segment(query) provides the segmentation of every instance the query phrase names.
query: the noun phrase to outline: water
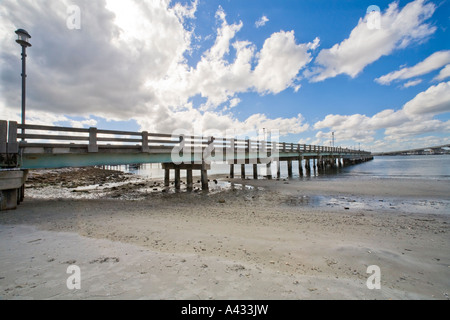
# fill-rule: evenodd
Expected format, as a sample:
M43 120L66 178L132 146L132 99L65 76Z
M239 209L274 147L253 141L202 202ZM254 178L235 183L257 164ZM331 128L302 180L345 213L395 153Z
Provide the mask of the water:
M343 168L329 168L324 172L320 172L311 170L311 176L304 176L303 179L331 179L374 178L404 178L419 179L450 180L450 155L419 155L417 156L376 156L374 160L355 165L348 166ZM161 179L165 176L160 164L147 164L138 169L122 166L119 169L149 178L157 179ZM229 176L229 165L213 163L208 175L218 175ZM281 178L288 178L287 164L284 160L280 166L280 174ZM263 178L267 174L265 165L258 165L258 172L259 178ZM245 165L246 177L253 178L253 168L251 164ZM293 178L299 178L297 161L293 161ZM234 175L238 178L241 176L240 165L235 165ZM272 166L272 175L276 177L276 162ZM181 176L185 178L185 170L181 170ZM193 174L199 176L200 171L194 171ZM303 162L303 172L306 172Z
M422 179L445 180L450 180L450 155L419 155L415 156L378 156L372 161L353 166L345 167L342 173L346 176L359 177L392 178L407 178Z
M293 177L285 183L295 187L297 183L304 186L310 180L340 180L345 183L363 179L369 181L373 179L408 179L450 182L450 155L425 156L380 156L371 161L342 168L328 168L324 173L312 170L311 175L299 177L298 172L298 162L293 160ZM301 194L288 196L288 205L301 206L314 206L332 208L332 210L348 210L352 212L357 210L419 213L450 214L450 199L429 199L425 197L411 198L358 195L351 192L347 194L328 195L324 194L310 195ZM125 191L119 192L120 198L134 200L145 199L149 193L162 193L164 188L161 181L165 176L160 164L147 164L136 168L129 166L118 166L110 168L136 174L132 179L122 182L79 187L75 190L51 187L33 189L33 197L50 199L59 198L93 199L111 196L112 188L130 184L134 185L144 182L144 187L131 187ZM225 178L229 175L229 164L212 164L208 173L211 180L208 195L232 189L241 190L264 190L264 187L252 187L248 180L241 180L240 165L235 165L235 180L215 178L217 176ZM284 160L281 164L281 179L287 179L287 165ZM263 179L266 174L266 165L258 165L259 179ZM253 179L253 165L246 165L246 178ZM200 191L199 175L198 170L194 172L194 187ZM173 185L163 192L178 192ZM272 174L276 178L276 162L272 167ZM181 176L185 182L186 171L181 169ZM182 183L181 192L187 192L186 185ZM174 173L171 169L171 182L174 177ZM154 180L154 184L150 183L146 180ZM306 172L304 166L302 172Z

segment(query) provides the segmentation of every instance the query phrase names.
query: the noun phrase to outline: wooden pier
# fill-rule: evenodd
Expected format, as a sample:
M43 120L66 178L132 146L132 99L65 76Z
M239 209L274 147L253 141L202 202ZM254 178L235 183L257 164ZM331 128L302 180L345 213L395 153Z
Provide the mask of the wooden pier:
M76 128L35 125L21 125L16 122L0 120L0 195L1 209L13 209L24 198L23 185L26 179L26 171L36 169L114 165L131 165L149 163L161 163L165 173L164 184L170 186L170 169L175 171L175 188L180 189L180 170L186 170L187 188L191 191L193 184L193 170L200 170L202 190L208 190L208 171L212 162L228 163L230 167L230 178L234 178L235 166L240 164L241 178L246 178L246 164L252 164L253 178L258 179L258 165L266 166L266 179L272 179L272 162L277 164L276 176L280 177L281 162L287 162L288 176L293 177L293 162L297 162L299 176L310 175L312 170L324 170L328 167L344 166L370 160L373 158L370 152L349 149L271 141L244 139L175 135L158 133L105 130L94 128Z

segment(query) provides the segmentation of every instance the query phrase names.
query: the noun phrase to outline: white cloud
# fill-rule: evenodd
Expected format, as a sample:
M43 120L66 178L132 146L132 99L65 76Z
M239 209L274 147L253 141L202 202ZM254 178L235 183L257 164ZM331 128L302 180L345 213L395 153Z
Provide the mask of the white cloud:
M255 22L256 29L257 28L264 26L269 20L264 14L260 19Z
M434 136L432 135L423 137L419 137L415 136L414 138L402 137L390 135L383 139L379 139L372 144L371 148L373 152L378 152L380 151L387 152L385 151L403 150L413 149L419 147L426 147L442 145L450 143L450 138Z
M450 77L450 64L449 64L445 66L440 72L433 80L441 81L449 77Z
M435 10L435 5L424 0L416 0L407 4L403 9L399 10L397 2L391 3L386 11L381 14L380 21L381 25L379 29L375 28L369 28L367 24L369 12L364 18L359 20L358 24L351 32L349 37L340 43L336 44L331 48L321 50L316 58L315 63L321 65L308 74L312 82L322 81L328 78L334 77L340 74L346 74L352 77L356 77L367 65L392 52L397 49L403 48L415 41L420 41L435 32L436 28L423 22L431 17Z
M230 106L228 107L232 108L236 107L241 101L239 98L234 98L230 100Z
M427 133L440 132L450 132L450 120L445 122L439 120L433 119L428 120L414 121L407 122L399 126L390 127L386 129L385 133L390 139L397 140L401 138L409 137L410 138L419 135Z
M209 111L201 112L197 109L191 108L181 111L175 111L161 107L156 113L145 118L137 119L139 125L149 131L154 132L165 132L169 133L178 130L183 129L195 134L199 132L204 135L217 134L224 135L226 131L233 129L236 135L243 135L256 132L266 127L267 132L274 130L279 130L281 136L290 133L300 133L306 131L310 126L304 122L303 116L299 113L296 117L269 119L265 114L254 114L242 121L236 119L233 115L229 114L222 115L215 112Z
M444 82L430 88L418 94L404 105L402 109L397 111L390 109L386 109L370 117L362 114L344 115L327 115L323 120L319 121L314 124L314 129L318 130L329 129L329 132L319 131L316 137L326 140L332 131L335 132L335 136L342 140L365 142L365 143L373 141L376 133L380 130L384 130L384 140L412 139L416 136L427 133L440 132L438 133L450 132L450 121L442 121L437 119L433 119L433 116L441 113L450 112L450 82Z
M299 71L311 61L311 55L309 51L312 44L296 44L293 30L290 32L278 32L273 34L270 38L266 40L259 54L258 64L254 71L254 85L258 92L263 92L278 93L293 85L295 78Z
M238 93L253 91L259 94L278 93L288 88L298 89L300 85L296 81L298 73L312 59L309 51L318 46L318 38L311 43L297 44L293 32L280 31L269 36L260 50L250 41L234 39L243 26L242 22L228 24L224 10L220 7L216 13L218 25L213 46L201 52L201 57L196 65L189 65L185 56L193 51L194 28L189 19L195 19L197 1L182 5L168 0L148 1L126 1L111 0L99 1L80 0L76 3L81 9L81 30L70 30L65 28L67 15L66 8L74 2L67 0L52 2L17 2L13 0L5 0L0 7L1 18L0 23L0 65L2 69L0 106L2 115L18 116L11 106L20 106L20 58L13 32L19 25L31 32L33 45L28 52L28 72L27 120L43 123L70 121L69 116L83 116L86 120L71 123L77 126L95 124L90 115L111 120L136 120L143 130L169 132L177 128L201 127L211 129L236 127L244 131L264 125L267 129L272 126L294 132L305 129L302 116L289 118L269 119L264 115L256 115L244 120L238 120L231 114L223 114L214 110L219 106L235 107L240 101ZM206 102L201 110L194 108L190 99L197 96L205 98ZM46 118L33 116L33 112L56 115Z
M390 84L393 81L400 79L408 79L426 74L430 72L438 69L450 63L450 50L442 50L434 53L421 62L412 67L407 68L407 67L401 69L390 73L375 79L375 81L381 84L386 85Z
M94 119L87 119L79 121L71 120L70 119L70 123L72 127L79 128L90 127L94 127L97 125L97 121Z
M404 111L408 114L412 115L435 114L450 112L450 81L439 83L438 85L429 87L427 90L418 94L411 100L404 105Z
M290 87L295 90L299 90L299 85L296 81L299 71L311 61L311 55L310 51L317 47L319 42L317 38L311 43L297 44L295 40L294 32L281 31L274 33L264 41L263 46L259 52L254 44L244 40L232 42L236 34L242 27L244 23L228 24L225 12L220 8L217 12L216 16L221 22L214 45L205 52L195 67L188 67L184 65L177 64L177 69L167 74L164 78L148 84L158 97L162 97L159 104L171 106L184 105L189 98L198 94L207 99L206 103L202 107L202 111L212 110L234 98L238 93L254 91L260 94L265 94L269 93L276 94ZM234 47L235 57L230 56L230 47Z
M31 109L68 115L88 116L92 114L111 119L122 120L129 119L137 114L145 114L147 110L146 103L154 104L158 102L156 94L144 86L145 82L164 77L176 65L184 62L183 54L190 48L190 32L185 30L174 9L167 6L167 1L153 2L127 1L125 8L122 1L111 1L105 8L105 2L82 0L76 2L81 9L81 30L72 30L65 28L66 8L74 2L67 0L52 2L18 2L12 1L2 1L0 28L2 79L0 85L5 105L19 105L18 83L17 70L20 70L20 59L17 54L18 50L12 34L17 25L26 28L32 36L31 41L33 45L28 51L27 66L27 85L28 92L27 106Z
M403 84L403 88L408 88L414 86L415 86L421 83L423 81L420 79L415 79L417 80L412 80L407 82Z

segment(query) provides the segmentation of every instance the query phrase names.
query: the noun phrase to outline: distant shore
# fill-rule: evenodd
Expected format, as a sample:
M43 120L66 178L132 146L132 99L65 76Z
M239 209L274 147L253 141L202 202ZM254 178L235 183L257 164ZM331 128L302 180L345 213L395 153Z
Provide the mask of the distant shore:
M118 173L111 172L103 177L96 175L95 188L88 187L93 183L85 174L85 183L68 178L63 187L59 173L51 183L43 176L35 179L27 189L25 202L14 211L0 212L0 296L4 299L105 299L109 298L130 299L146 298L151 299L448 299L450 288L449 226L450 215L442 213L448 204L449 182L405 179L369 179L358 181L342 179L301 181L287 180L240 180L218 179L217 184L211 179L211 186L223 188L220 192L163 192L161 183ZM66 288L67 268L72 263L81 268L81 289L72 291ZM381 289L368 289L366 282L370 274L366 273L369 265L378 265L381 271ZM53 187L55 197L44 197Z

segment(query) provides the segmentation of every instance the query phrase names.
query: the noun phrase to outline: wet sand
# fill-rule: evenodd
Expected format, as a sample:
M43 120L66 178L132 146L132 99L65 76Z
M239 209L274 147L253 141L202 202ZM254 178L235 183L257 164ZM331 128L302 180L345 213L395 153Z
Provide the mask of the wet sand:
M213 193L160 192L154 181L134 181L129 185L112 187L102 193L97 191L73 192L80 184L62 187L56 182L45 186L27 188L26 201L15 210L0 213L0 296L4 299L227 299L447 299L450 290L449 215L442 212L448 204L449 184L445 181L425 181L390 179L357 182L349 180L276 181L235 179L235 188ZM81 272L81 290L69 290L66 285L68 265L79 265ZM381 272L381 289L368 289L366 282L370 274L366 273L369 265L378 265ZM42 197L42 188L55 188L55 197ZM74 196L69 199L60 194L61 187ZM86 198L91 193L97 194L95 198ZM411 211L411 203L419 204ZM106 181L97 183L105 187Z

